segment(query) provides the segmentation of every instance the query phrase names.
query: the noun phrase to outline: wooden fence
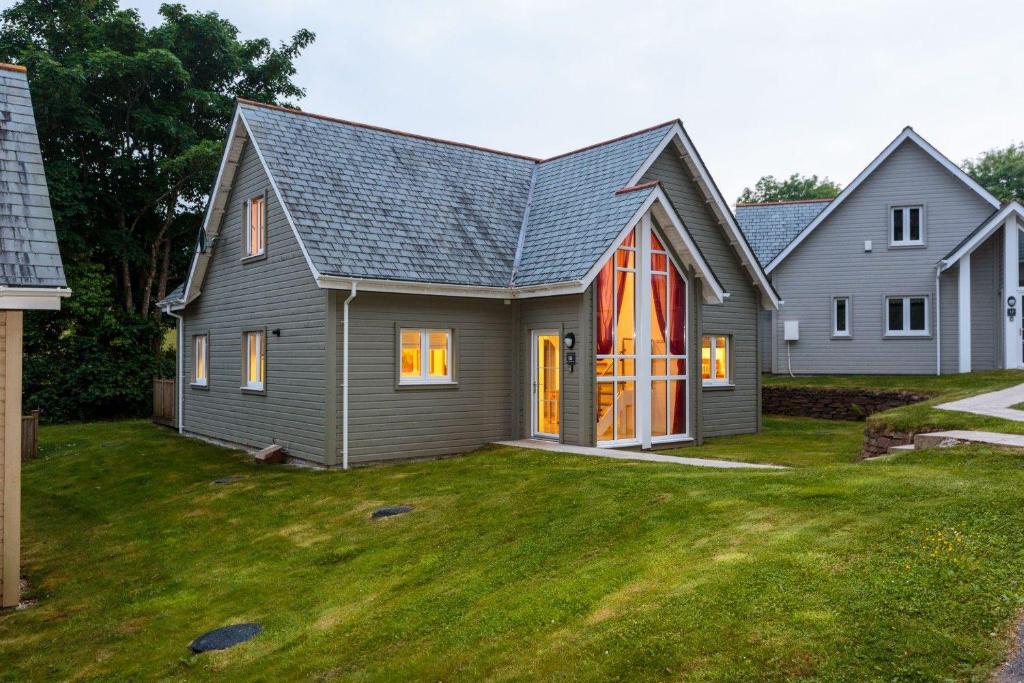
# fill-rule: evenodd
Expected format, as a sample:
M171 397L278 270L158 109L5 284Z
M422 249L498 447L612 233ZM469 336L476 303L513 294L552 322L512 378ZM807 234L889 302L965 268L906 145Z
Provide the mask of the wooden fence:
M156 423L171 427L177 427L177 403L175 379L153 379L153 408L152 421Z
M22 460L30 460L36 458L38 451L38 430L40 410L34 410L28 415L21 417L21 450Z

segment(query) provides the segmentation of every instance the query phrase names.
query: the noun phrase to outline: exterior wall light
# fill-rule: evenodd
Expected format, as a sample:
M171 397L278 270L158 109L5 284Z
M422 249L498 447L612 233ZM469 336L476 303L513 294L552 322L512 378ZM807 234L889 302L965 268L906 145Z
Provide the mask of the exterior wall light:
M564 336L563 341L564 345L566 349L570 349L574 348L575 342L575 337L574 333L570 332Z

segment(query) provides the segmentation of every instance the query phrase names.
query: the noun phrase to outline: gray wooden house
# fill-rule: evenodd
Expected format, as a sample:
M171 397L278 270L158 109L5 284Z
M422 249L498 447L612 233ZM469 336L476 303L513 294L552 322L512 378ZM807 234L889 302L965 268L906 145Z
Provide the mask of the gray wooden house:
M758 311L774 309L778 299L680 121L673 121L566 154L542 160L249 102L239 101L188 280L160 304L179 321L179 429L185 433L251 449L277 443L293 458L333 467L465 452L491 441L534 436L572 444L649 448L698 442L707 436L759 430Z
M1013 201L1006 206L908 126L833 200L740 205L735 215L784 302L777 311L762 313L762 366L766 372L900 374L937 374L1024 367L1021 328L1024 293L1020 276L1020 231L1024 226L1024 207Z

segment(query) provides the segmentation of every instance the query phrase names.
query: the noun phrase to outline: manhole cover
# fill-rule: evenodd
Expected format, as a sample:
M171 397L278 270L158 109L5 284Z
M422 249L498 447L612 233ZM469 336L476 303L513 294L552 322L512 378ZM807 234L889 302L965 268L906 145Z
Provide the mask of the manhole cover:
M371 516L374 519L393 516L410 512L413 508L410 506L392 506L378 509L373 512Z
M234 475L232 476L228 476L214 480L213 484L224 485L233 483L244 480L246 477L238 475Z
M251 623L230 625L210 631L196 638L190 645L191 651L196 654L210 651L226 649L249 640L261 633L262 628L259 624Z

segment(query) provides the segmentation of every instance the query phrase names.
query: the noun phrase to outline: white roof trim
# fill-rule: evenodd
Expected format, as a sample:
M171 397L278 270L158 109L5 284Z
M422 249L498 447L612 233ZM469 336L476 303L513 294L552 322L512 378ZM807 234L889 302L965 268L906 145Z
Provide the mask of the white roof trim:
M1012 201L988 220L971 238L948 257L939 262L940 271L947 270L978 248L987 238L1003 225L1007 218L1012 214L1016 214L1019 219L1024 220L1024 207L1016 201Z
M702 280L704 285L702 289L706 303L721 304L728 297L716 276L709 266L660 186L655 186L650 192L648 197L602 256L588 272L581 282L584 291L590 285L626 236L640 221L645 214L657 203L667 215L676 235L684 243L685 251L679 254L680 258L694 269L696 277ZM671 239L671 234L665 236Z
M1000 202L972 178L908 126L806 227L768 264L764 271L770 273L840 205L905 141L910 140L916 144L936 161L973 190L994 208L999 208Z
M766 273L753 253L728 204L724 199L703 161L681 123L677 121L659 144L630 180L626 187L638 184L668 145L674 142L678 145L683 156L696 174L699 186L708 199L721 224L725 226L729 242L738 253L744 265L752 276L754 283L763 293L763 308L769 310L779 307L781 301L767 277Z
M61 300L71 295L71 290L65 287L21 287L0 285L0 309L5 310L60 310Z

